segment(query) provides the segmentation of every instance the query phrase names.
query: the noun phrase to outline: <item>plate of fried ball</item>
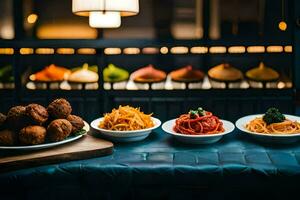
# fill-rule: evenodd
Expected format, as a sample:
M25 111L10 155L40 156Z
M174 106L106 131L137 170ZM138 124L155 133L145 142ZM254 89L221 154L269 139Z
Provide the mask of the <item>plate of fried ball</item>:
M26 106L16 106L11 108L6 115L0 113L0 149L33 150L48 148L67 143L79 139L89 131L90 127L81 117L72 114L72 108L70 104L66 99L61 98L53 101L49 104L47 108L41 105L33 103Z

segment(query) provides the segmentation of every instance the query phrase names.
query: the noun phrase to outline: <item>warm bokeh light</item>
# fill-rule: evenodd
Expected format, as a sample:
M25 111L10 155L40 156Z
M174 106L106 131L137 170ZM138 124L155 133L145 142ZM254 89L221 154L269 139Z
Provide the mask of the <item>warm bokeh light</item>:
M40 26L38 26L37 31L37 37L40 39L96 39L98 34L96 29L92 28L87 24L83 23L84 24L78 23L72 23L65 21L67 22L57 22L53 24L52 23L50 24L46 23Z
M168 48L166 47L161 47L160 49L160 53L163 54L167 54L168 52Z
M246 49L244 46L232 46L228 48L228 52L231 53L245 53Z
M14 37L14 29L12 25L12 24L6 22L2 24L0 24L0 38L5 39L13 39Z
M121 19L120 12L110 12L106 11L108 12L90 12L89 21L89 25L94 28L117 28L121 26Z
M105 54L108 55L117 55L122 53L120 52L122 52L120 48L105 48L104 51Z
M277 85L278 90L279 89L281 89L285 88L285 84L286 85L284 82L280 81Z
M140 53L140 49L138 48L132 47L128 47L130 48L125 48L123 51L124 54L139 54Z
M159 49L155 47L146 47L142 49L143 54L158 54L159 53Z
M278 28L282 31L286 31L287 27L287 23L285 21L281 21L280 23L279 21Z
M55 51L59 54L74 54L75 50L72 48L59 48Z
M33 48L21 48L20 50L20 54L23 55L33 54L34 52Z
M292 53L293 51L293 47L290 45L288 45L284 47L284 51L288 53Z
M36 23L37 19L38 19L38 15L36 14L31 14L27 17L27 21L29 24L33 24Z
M191 53L196 54L204 54L208 52L208 47L203 47L199 46L197 47L192 47L190 50Z
M174 38L177 39L199 39L203 37L203 29L201 25L200 26L200 27L193 23L187 22L176 22L171 25L171 32Z
M210 53L226 53L226 47L224 46L213 46L215 47L210 47L209 50Z
M35 51L36 54L54 54L54 49L52 48L37 48Z
M81 48L77 50L77 53L80 54L90 54L91 55L96 54L96 50L93 48Z
M281 46L268 46L267 48L267 52L272 53L278 53L283 52L283 47Z
M172 54L184 54L188 53L188 47L180 46L176 46L178 47L172 47L170 51Z
M247 48L247 52L250 53L264 53L265 51L265 47L263 46L248 46Z
M0 48L0 54L3 54L10 55L14 54L14 49L12 48Z

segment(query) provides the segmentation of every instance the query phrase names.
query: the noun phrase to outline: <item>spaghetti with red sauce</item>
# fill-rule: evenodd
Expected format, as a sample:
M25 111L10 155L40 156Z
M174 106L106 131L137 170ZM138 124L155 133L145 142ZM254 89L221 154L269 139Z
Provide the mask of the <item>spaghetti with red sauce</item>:
M183 114L178 118L176 120L174 128L173 128L175 132L190 135L198 135L211 134L215 134L224 132L224 128L222 123L217 116L214 116L211 112L205 111L201 108L197 108L199 109L196 111L191 111L187 114Z

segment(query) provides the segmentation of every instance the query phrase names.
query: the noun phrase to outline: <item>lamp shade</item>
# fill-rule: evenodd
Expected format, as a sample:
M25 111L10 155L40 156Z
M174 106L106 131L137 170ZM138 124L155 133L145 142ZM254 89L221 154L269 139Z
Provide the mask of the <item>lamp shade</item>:
M121 17L119 12L112 12L108 11L104 12L96 12L92 11L94 12L90 12L89 21L89 25L94 28L116 28L120 27L121 23Z
M138 14L139 10L139 0L73 0L72 6L72 10L76 15L83 16L89 16L91 12L95 11L102 12L119 12L121 16L132 16Z

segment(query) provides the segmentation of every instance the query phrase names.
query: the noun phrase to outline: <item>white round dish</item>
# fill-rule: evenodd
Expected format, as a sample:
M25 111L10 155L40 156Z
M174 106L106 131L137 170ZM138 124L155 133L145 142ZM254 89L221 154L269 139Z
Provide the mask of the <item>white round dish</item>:
M90 127L88 123L84 121L85 126L83 128L86 132L85 134L74 136L70 136L68 137L64 140L56 142L47 143L35 145L25 146L0 146L0 150L27 150L25 151L37 150L49 148L60 145L71 142L80 138L89 132L90 128Z
M116 131L108 130L100 128L99 127L100 122L104 119L102 116L101 118L95 119L95 120L91 122L91 126L95 131L96 129L96 133L99 133L106 138L113 141L120 142L130 142L139 141L145 139L152 131L153 130L157 128L161 125L161 121L159 119L152 117L151 118L155 124L154 127L149 128L145 129L130 131Z
M247 130L245 126L248 123L252 120L258 117L262 117L264 115L262 114L256 114L254 115L249 115L241 118L237 120L235 124L238 129L243 132L250 135L251 136L255 139L262 142L273 143L286 144L296 142L300 140L300 133L294 134L270 134L258 133ZM300 122L300 117L291 115L284 114L285 117L290 120Z
M233 131L235 128L234 124L229 121L225 120L219 120L223 122L223 126L225 130L223 133L214 134L206 135L188 135L177 133L173 130L173 128L175 124L176 119L172 119L172 120L167 121L162 125L162 129L167 133L174 137L179 141L186 143L193 144L209 144L217 142L225 135Z

